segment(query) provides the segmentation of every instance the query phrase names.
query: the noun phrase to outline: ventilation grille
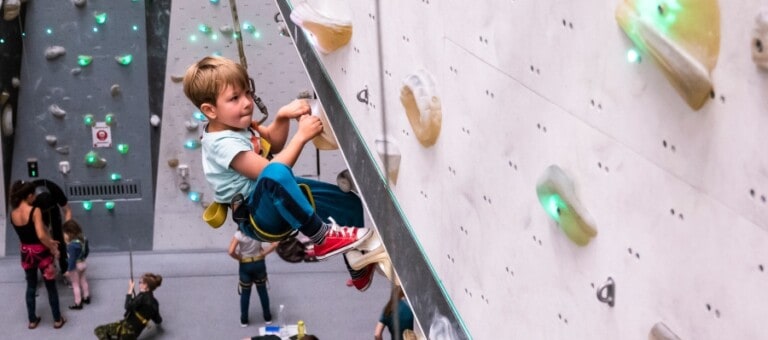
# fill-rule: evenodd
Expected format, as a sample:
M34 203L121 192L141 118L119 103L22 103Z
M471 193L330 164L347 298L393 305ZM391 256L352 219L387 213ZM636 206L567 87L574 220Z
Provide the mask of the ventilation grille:
M130 181L132 182L118 183L89 183L71 184L67 185L67 193L69 200L111 199L124 199L141 198L140 181Z

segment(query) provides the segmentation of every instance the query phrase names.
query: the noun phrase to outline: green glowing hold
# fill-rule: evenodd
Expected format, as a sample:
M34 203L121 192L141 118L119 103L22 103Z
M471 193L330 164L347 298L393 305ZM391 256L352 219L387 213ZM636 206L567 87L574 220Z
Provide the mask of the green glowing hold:
M194 202L199 202L201 199L201 194L198 192L193 191L188 194L189 199Z
M198 149L201 145L200 141L197 139L189 139L185 142L184 147L191 150Z
M129 150L129 145L127 144L118 144L117 147L118 152L121 154L127 154Z
M94 118L92 114L86 114L83 119L84 124L87 126L93 126L94 122Z
M87 66L91 64L93 60L93 57L88 55L78 55L78 62L77 62L79 66L83 66L83 67Z
M105 117L105 122L106 124L111 126L112 125L115 123L115 115L112 113L107 113Z
M198 26L198 30L202 33L209 34L213 31L211 27L208 25L204 24L201 24Z
M102 12L100 13L98 12L94 14L94 16L96 23L100 25L104 24L107 20L107 14L106 12Z
M133 58L131 54L126 54L124 55L115 57L115 59L119 64L123 65L127 65L131 64Z
M551 194L551 195L540 198L547 213L554 220L559 223L561 214L565 212L568 208L566 202L557 194Z
M84 210L89 211L92 209L93 205L94 204L90 201L83 201L82 204Z
M110 179L113 181L118 181L122 179L122 176L118 173L113 173L110 175Z
M111 211L112 210L115 208L115 202L113 201L106 201L105 203L105 207L106 209Z
M87 153L85 157L86 164L90 165L94 165L98 161L98 157L99 158L97 153L93 151L91 151Z

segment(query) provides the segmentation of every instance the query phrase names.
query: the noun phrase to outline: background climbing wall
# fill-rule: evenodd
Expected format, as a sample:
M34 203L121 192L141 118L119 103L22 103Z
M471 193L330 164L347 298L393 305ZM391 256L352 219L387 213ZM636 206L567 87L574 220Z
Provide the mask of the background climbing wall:
M27 5L24 33L18 105L12 151L11 180L42 178L52 180L61 186L68 195L74 218L82 223L95 250L110 250L127 249L130 238L134 249L152 249L152 234L153 184L150 163L150 132L147 81L147 59L144 3L136 1L107 2L91 1L81 8L69 1L50 2L30 1ZM114 119L108 130L102 129L105 139L98 140L94 131L85 122L86 115L91 115L93 124L105 124L110 113ZM10 228L6 228L6 248L14 255L19 241ZM97 159L106 162L103 167L86 166L87 153L94 151ZM32 174L28 164L33 158L37 163L37 174ZM118 151L119 143L128 146L128 154ZM60 53L47 54L50 47L60 48ZM133 58L119 63L116 58L129 56ZM89 211L83 204L86 200L93 204ZM68 170L61 167L60 162L68 162ZM90 57L90 63L80 56ZM115 204L111 210L107 204Z
M232 16L228 1L202 1L190 2L174 1L171 10L162 130L157 173L158 183L156 190L154 249L196 249L201 248L224 249L234 233L235 225L230 220L217 230L209 228L202 219L203 208L211 202L212 194L202 173L200 151L193 143L201 137L203 123L195 118L196 109L183 94L181 79L189 65L208 55L218 55L240 61L234 36ZM254 79L257 93L268 107L270 116L266 123L270 123L281 106L287 104L303 91L313 91L289 38L280 35L274 15L278 12L273 1L237 1L237 8L249 74ZM326 181L333 181L336 175L345 165L336 151L322 151L319 161L314 146L308 143L294 168L294 173L299 176L327 176ZM183 182L189 185L189 191L182 191L180 186ZM185 180L181 175L185 165L189 175ZM259 120L260 114L255 109L254 118Z
M371 154L376 155L376 141L385 137L400 150L399 176L390 188L410 226L470 334L477 339L504 338L536 339L595 338L646 339L653 325L661 321L683 339L766 338L768 334L757 322L766 314L768 249L768 155L763 151L768 120L768 74L758 69L751 59L751 34L761 3L720 2L720 58L712 74L714 92L702 108L694 112L674 90L650 56L641 54L639 62L626 56L633 46L613 17L619 1L593 1L576 3L513 1L400 1L382 1L379 12L374 1L310 2L327 15L351 19L355 30L350 44L320 58ZM573 180L579 201L594 219L598 235L585 248L573 244L546 215L536 197L536 183L547 167L557 165ZM442 107L442 127L436 144L425 148L416 139L399 98L403 78L423 68L433 75ZM597 291L610 278L617 284L614 308L597 300ZM382 56L380 71L377 43L377 24L381 24ZM357 93L367 87L369 103L358 102ZM431 321L422 316L421 323L428 330ZM377 225L384 236L387 225Z

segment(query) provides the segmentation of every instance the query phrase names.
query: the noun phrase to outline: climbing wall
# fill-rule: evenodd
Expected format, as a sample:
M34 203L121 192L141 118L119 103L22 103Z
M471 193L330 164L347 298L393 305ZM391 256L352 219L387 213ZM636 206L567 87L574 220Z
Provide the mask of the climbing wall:
M15 113L12 150L9 145L4 152L12 153L11 181L44 178L55 182L64 189L70 201L73 217L81 223L95 251L126 250L131 242L134 249L152 249L153 184L150 163L150 120L147 85L147 55L144 2L135 1L106 2L102 1L59 1L55 2L29 1L26 8L18 103ZM6 228L6 253L16 254L19 239L10 228Z
M203 175L199 139L202 133L203 117L183 94L181 79L189 66L205 56L217 55L240 61L229 1L200 1L190 2L174 1L172 5L170 21L163 116L157 175L155 214L154 249L224 249L234 233L235 225L231 220L218 229L210 229L202 219L203 210L211 201L213 195ZM241 35L249 73L254 80L257 94L264 100L270 114L266 124L272 121L279 108L297 97L300 92L313 91L290 39L280 35L275 15L278 11L272 1L237 1L237 9ZM333 171L333 178L340 169L332 164L342 164L339 152L323 152L319 162L313 146L308 145L294 168L295 174L317 176L322 167L322 172ZM261 119L260 113L255 109L254 119Z
M437 334L441 318L428 299L419 299L418 271L431 274L456 317L454 337L530 339L616 338L629 339L671 339L673 333L683 339L767 338L768 332L757 324L768 311L768 271L768 154L763 151L768 120L768 74L752 60L762 56L767 20L752 20L762 11L759 2L628 1L632 25L620 26L615 15L622 1L559 2L555 1L311 1L307 3L332 23L352 22L352 40L337 50L310 56L299 45L299 53L309 69L321 68L313 82L329 81L334 90L321 100L341 99L332 122L351 122L354 128L333 125L348 163L369 156L377 165L376 172L361 172L362 166L350 166L400 276L409 299L427 334ZM402 101L410 91L426 97L413 124ZM426 259L426 268L407 268L414 257L402 258L410 241ZM706 44L716 44L714 69L696 55ZM375 217L383 199L394 201L399 216ZM571 237L574 226L595 231L592 237ZM320 45L322 39L300 31L292 33ZM387 191L368 190L371 182L386 183ZM555 196L544 189L553 189L565 200L547 205ZM302 2L277 0L296 9ZM676 86L690 86L690 92L676 90ZM554 164L561 178L547 170ZM403 230L395 227L401 218L405 223Z

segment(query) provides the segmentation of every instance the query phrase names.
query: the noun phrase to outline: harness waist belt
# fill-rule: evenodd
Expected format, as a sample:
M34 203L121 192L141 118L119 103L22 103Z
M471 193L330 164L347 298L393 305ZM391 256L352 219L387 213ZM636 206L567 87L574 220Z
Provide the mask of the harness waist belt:
M240 263L247 263L259 261L264 259L264 256L257 255L252 257L242 258L240 261Z

